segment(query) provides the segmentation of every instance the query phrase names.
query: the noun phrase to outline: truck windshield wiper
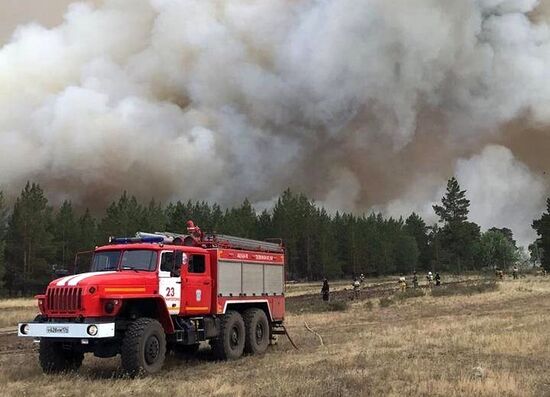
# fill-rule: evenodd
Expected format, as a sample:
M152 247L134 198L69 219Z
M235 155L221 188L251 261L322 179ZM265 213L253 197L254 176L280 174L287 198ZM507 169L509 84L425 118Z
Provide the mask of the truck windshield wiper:
M124 266L123 265L122 270L133 270L137 273L138 273L140 272L138 271L142 269L138 269L132 266Z

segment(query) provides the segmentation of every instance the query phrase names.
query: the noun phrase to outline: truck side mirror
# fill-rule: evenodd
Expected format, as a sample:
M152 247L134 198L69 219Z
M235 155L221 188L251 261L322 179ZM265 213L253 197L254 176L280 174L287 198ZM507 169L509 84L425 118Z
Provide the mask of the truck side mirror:
M174 265L170 275L173 277L179 277L181 273L181 268L182 264L183 254L181 251L176 251L174 257Z

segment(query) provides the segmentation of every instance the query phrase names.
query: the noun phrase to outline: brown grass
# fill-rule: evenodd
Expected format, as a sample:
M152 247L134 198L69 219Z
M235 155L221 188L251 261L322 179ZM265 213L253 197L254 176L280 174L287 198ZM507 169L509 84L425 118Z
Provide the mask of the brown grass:
M498 290L481 294L434 297L429 295L409 298L385 308L366 300L351 302L347 311L320 313L290 314L287 319L288 330L300 348L297 352L283 339L263 357L245 357L235 362L212 362L207 350L200 351L199 357L185 361L170 356L161 374L143 379L131 380L119 376L117 359L103 360L88 356L79 374L43 376L37 364L35 354L0 355L0 382L2 395L49 396L106 396L117 395L140 396L181 396L198 395L227 396L316 396L380 395L395 396L535 396L550 395L550 384L548 380L550 349L550 279L530 279L502 282ZM319 338L304 328L304 322L323 336L325 347L320 346Z
M0 300L0 329L10 327L15 328L18 322L28 321L33 319L38 314L38 310L36 300L25 298L19 298L17 299L10 299Z

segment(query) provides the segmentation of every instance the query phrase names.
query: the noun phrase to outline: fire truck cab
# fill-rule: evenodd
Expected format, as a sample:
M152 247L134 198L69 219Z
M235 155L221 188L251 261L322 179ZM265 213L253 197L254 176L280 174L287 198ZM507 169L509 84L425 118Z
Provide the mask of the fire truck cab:
M85 353L92 353L98 357L113 357L120 354L123 370L132 375L158 372L162 367L167 351L195 352L203 341L208 340L217 359L235 359L244 354L264 354L274 334L282 332L285 311L284 290L284 252L282 244L258 241L223 235L204 234L189 220L187 236L170 233L140 233L130 238L111 238L110 244L95 248L89 272L62 277L51 282L44 294L37 297L40 314L33 322L19 323L17 335L34 339L40 343L39 360L42 369L48 373L79 369Z

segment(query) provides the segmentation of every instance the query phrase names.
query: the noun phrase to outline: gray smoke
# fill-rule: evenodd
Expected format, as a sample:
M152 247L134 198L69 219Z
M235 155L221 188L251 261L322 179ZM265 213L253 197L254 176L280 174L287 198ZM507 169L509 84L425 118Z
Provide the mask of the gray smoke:
M14 196L27 179L40 181L55 202L69 197L81 205L101 207L127 189L143 199L203 199L232 205L247 197L257 203L267 203L288 186L312 196L330 208L363 211L378 207L390 212L426 208L440 194L447 178L456 173L472 199L472 217L484 226L509 225L520 234L523 243L533 237L528 224L540 209L548 184L537 175L547 165L546 153L534 151L540 162L514 158L515 142L530 137L522 128L531 125L539 133L550 120L550 32L547 22L548 6L533 0L333 0L275 0L222 2L203 0L106 0L99 6L83 3L72 4L60 26L50 30L34 24L19 27L8 44L0 50L0 186ZM529 191L510 202L506 192ZM520 118L522 129L509 127Z
M458 159L455 166L455 174L471 200L470 217L474 220L484 229L495 227L512 227L515 233L515 238L522 244L527 244L533 241L533 233L531 226L533 219L538 218L544 206L545 182L541 176L534 175L526 165L516 160L510 150L500 145L487 145L482 152L466 159ZM388 213L395 216L405 214L412 209L421 215L428 221L434 223L438 220L433 211L432 205L438 203L445 192L445 186L428 177L413 187L402 197L389 203L385 208Z

